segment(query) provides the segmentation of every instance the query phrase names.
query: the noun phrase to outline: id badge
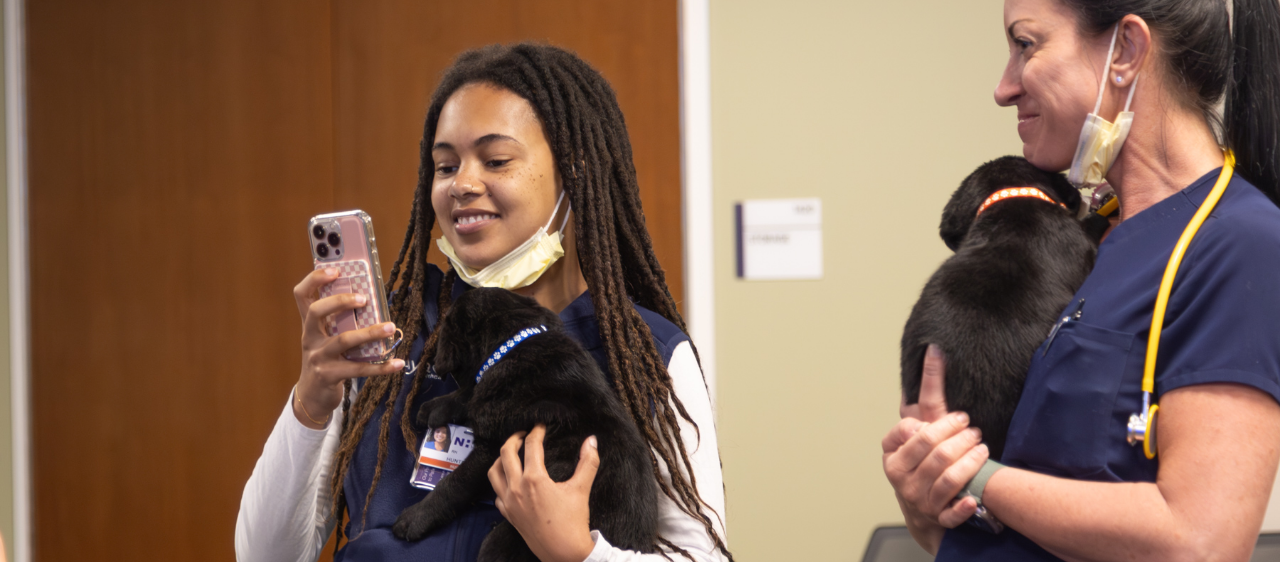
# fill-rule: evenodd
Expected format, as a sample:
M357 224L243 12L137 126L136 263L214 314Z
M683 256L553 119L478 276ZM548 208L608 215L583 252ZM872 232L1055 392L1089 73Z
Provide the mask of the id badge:
M426 434L420 447L418 463L412 474L410 484L421 489L433 490L443 478L458 467L472 451L474 443L472 430L464 426L450 424L431 429Z

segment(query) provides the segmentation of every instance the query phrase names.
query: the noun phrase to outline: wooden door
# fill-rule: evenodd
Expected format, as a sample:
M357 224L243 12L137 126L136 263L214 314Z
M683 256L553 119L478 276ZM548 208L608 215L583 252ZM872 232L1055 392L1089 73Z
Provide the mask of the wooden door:
M44 0L27 4L35 555L38 560L232 560L233 529L241 490L298 373L298 321L289 289L311 268L301 237L309 215L359 206L375 216L384 255L396 255L416 178L418 143L427 100L440 72L462 48L534 38L574 49L611 79L628 119L651 233L678 300L681 281L676 2L670 1L512 0L454 4L414 1L323 2L299 0L169 2L162 0L87 1Z

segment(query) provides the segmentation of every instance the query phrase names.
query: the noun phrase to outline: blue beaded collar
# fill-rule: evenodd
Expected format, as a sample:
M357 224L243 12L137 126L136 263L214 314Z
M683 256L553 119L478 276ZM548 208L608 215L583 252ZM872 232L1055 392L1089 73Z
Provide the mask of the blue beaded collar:
M548 330L544 324L537 327L532 327L522 330L499 347L480 369L476 376L476 383L479 383L484 373L517 345L531 336L547 332Z

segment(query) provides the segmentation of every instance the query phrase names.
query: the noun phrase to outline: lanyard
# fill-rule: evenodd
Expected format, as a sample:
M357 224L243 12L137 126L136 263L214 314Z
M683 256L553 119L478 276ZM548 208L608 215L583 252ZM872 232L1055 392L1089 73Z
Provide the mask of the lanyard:
M1143 413L1131 415L1128 428L1128 440L1131 445L1142 440L1144 454L1148 460L1156 457L1155 419L1159 408L1153 401L1155 371L1159 342L1167 305L1177 271L1189 245L1200 227L1217 204L1232 177L1235 160L1232 150L1224 150L1224 163L1218 180L1181 235L1171 255L1158 291L1150 329L1142 383L1143 397Z

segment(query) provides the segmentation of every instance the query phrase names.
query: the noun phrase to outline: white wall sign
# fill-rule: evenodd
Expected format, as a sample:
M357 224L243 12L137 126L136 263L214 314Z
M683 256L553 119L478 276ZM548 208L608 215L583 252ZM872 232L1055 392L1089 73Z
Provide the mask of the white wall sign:
M735 205L737 236L737 277L749 280L817 280L823 277L822 226L821 200L817 198L791 199L750 200Z

